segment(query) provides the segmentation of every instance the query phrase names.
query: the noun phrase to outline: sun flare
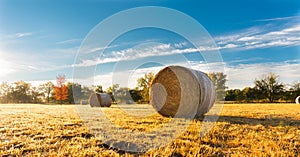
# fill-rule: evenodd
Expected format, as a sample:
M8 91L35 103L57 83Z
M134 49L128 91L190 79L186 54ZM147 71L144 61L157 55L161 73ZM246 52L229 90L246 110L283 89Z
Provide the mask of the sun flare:
M0 55L0 64L1 62L0 67L0 79L4 77L13 72L14 72L13 68L12 63L7 61L4 59L3 58L1 54Z

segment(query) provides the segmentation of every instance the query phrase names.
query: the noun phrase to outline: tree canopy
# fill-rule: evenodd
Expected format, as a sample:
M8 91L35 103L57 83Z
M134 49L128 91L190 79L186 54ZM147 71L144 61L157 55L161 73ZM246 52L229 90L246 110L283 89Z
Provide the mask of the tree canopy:
M55 99L61 102L59 103L62 104L64 99L65 101L68 97L68 88L65 84L65 76L63 75L58 75L56 78L57 85L54 87L55 91Z
M137 87L140 91L142 99L142 102L147 103L149 102L149 92L150 84L153 78L154 78L154 74L151 72L146 74L145 73L144 77L139 78L137 81Z
M209 78L210 78L214 85L216 89L216 100L217 100L221 101L225 99L226 92L225 91L228 87L226 85L227 79L227 75L221 72L212 72L214 73L209 73L207 74Z
M33 86L29 83L22 81L18 81L13 83L3 82L0 85L0 103L67 103L71 104L78 103L82 100L87 100L93 92L101 92L99 93L106 92L112 96L113 101L120 102L131 100L138 103L149 103L149 90L151 81L154 77L154 73L147 73L142 77L137 79L137 87L131 89L127 87L122 87L118 84L115 84L109 87L104 91L102 85L98 85L90 87L84 86L78 83L66 82L64 75L59 75L57 79L57 83L56 87L52 82L47 82L36 87ZM269 73L254 81L254 87L246 87L243 89L227 89L226 83L227 81L225 73L209 73L208 76L210 77L216 88L217 96L217 100L224 100L228 101L245 102L295 102L295 98L300 95L300 82L296 82L290 85L284 84L279 81L279 76L273 73Z
M279 79L279 76L273 73L270 73L266 76L264 76L260 79L255 80L255 87L262 95L263 96L268 99L270 103L274 102L274 100L278 99L280 93L282 93L284 89L284 85L283 84L279 82L278 77Z

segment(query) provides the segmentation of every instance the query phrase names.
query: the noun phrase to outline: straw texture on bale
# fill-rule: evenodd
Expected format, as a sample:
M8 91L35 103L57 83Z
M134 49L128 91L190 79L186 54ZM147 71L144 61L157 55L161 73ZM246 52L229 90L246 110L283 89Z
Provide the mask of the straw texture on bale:
M215 88L212 82L206 74L202 72L179 66L168 66L163 69L157 73L151 83L150 88L150 103L154 108L157 112L164 116L171 117L179 117L192 118L199 117L208 112L211 107L213 106L215 98Z
M111 106L112 100L109 94L103 93L93 93L90 97L89 102L91 107L109 107Z
M300 101L300 96L298 96L295 100L296 104L300 104L299 99Z

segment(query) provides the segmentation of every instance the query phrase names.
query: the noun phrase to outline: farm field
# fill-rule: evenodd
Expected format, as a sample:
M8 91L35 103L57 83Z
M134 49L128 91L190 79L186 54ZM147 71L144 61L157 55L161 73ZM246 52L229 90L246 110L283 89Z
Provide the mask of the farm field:
M110 145L103 142L104 138L100 135L94 136L92 127L85 127L90 124L85 122L86 118L81 119L82 113L90 106L61 105L15 104L2 104L0 107L0 156L110 156L300 156L300 105L292 104L224 104L220 117L211 130L201 138L199 133L202 122L203 123L202 119L193 120L185 131L172 141L164 146L137 153L120 150L113 147L116 141L111 141ZM170 122L172 118L163 117L155 113L150 105L121 105L121 111L119 106L114 105L110 108L104 108L103 111L107 117L116 125L130 131L149 132L156 130ZM125 111L133 111L136 116L128 116ZM150 112L144 116L137 116L139 112ZM93 108L89 115L100 110L99 108ZM145 141L140 140L136 138L137 143L143 145ZM108 127L104 128L100 128L109 131L114 127ZM98 119L98 123L104 123L104 122ZM77 113L79 109L81 113ZM210 112L206 115L210 116Z

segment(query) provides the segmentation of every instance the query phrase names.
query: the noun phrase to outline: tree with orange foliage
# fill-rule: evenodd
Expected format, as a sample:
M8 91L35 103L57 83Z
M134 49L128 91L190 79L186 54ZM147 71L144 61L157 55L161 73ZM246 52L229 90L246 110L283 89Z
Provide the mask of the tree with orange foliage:
M68 95L68 88L65 84L65 76L63 75L58 75L56 78L57 84L58 85L54 87L55 95L55 99L60 101L61 106L62 105L62 101L67 99Z

